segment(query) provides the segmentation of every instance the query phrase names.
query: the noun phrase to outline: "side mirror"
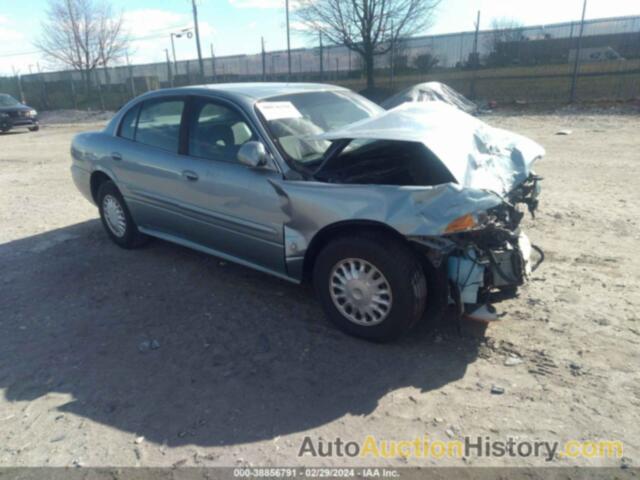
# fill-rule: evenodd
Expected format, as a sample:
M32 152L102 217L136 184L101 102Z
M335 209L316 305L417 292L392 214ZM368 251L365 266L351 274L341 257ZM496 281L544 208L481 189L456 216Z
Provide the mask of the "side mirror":
M251 168L257 168L266 165L267 161L267 153L263 143L256 141L249 141L242 145L238 152L237 157L238 162Z

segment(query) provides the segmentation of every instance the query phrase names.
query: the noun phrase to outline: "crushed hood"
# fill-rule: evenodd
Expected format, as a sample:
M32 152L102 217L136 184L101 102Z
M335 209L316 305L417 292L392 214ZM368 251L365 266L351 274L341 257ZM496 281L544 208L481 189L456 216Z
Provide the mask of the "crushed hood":
M508 131L492 127L478 119L456 108L441 102L426 102L424 103L405 103L375 117L366 119L323 134L317 137L329 140L354 139L389 140L423 143L446 166L461 187L493 191L503 197L530 175L533 163L545 154L544 149L537 143L527 138Z
M476 104L445 84L438 82L427 82L415 85L404 90L394 95L383 102L381 106L388 110L407 102L432 102L436 101L445 103L455 107L469 114L474 114L479 110Z

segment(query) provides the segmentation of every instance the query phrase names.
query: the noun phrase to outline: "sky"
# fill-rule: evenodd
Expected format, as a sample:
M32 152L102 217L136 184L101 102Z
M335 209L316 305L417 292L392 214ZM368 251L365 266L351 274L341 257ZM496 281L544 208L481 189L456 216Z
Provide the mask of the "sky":
M209 57L212 45L216 55L255 53L260 51L260 42L263 35L267 51L286 48L284 0L198 0L200 32L203 56ZM480 29L489 29L493 18L512 18L526 25L541 25L580 19L583 0L441 0L433 24L424 34L450 33L473 30L477 11L481 11ZM147 63L165 60L165 48L171 51L170 32L193 25L190 0L107 0L118 11L123 11L127 30L133 40L131 63ZM0 75L9 75L15 70L22 74L43 70L56 70L60 67L39 53L32 43L39 35L49 0L0 0ZM588 0L586 19L640 14L640 0ZM180 38L175 41L177 59L198 58L194 39ZM301 30L293 31L291 48L309 46L314 41ZM292 28L299 27L292 12Z

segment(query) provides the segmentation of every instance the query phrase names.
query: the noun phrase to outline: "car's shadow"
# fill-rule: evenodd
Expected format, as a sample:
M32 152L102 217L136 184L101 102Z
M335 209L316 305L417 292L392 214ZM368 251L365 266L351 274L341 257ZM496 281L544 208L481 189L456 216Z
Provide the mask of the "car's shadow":
M22 134L31 133L29 130L10 130L4 132L0 131L0 136L20 135Z
M317 427L347 415L367 415L375 410L379 400L391 391L408 385L427 392L461 378L476 356L479 341L465 337L437 343L428 327L419 328L410 336L390 345L372 344L345 336L326 322L309 288L301 287L158 240L138 251L124 251L110 243L95 220L0 245L1 280L0 299L0 387L9 401L28 401L52 392L68 393L74 399L49 413L68 412L166 444L228 445L258 440Z

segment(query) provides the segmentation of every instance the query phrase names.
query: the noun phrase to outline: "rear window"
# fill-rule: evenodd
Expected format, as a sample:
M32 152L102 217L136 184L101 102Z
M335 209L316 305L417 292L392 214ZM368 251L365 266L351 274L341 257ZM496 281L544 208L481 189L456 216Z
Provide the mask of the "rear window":
M135 132L139 109L139 105L137 105L130 109L124 116L122 121L120 125L120 129L119 136L131 140L135 140Z
M136 141L143 144L152 146L175 153L178 153L180 127L182 114L184 107L184 100L169 99L144 102L139 115L135 137Z

